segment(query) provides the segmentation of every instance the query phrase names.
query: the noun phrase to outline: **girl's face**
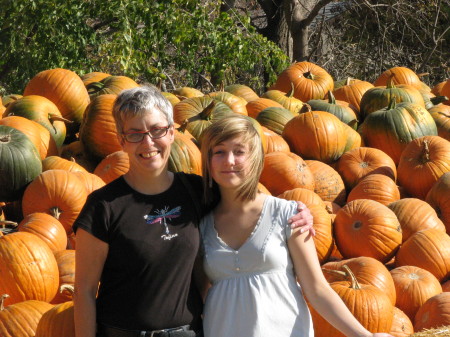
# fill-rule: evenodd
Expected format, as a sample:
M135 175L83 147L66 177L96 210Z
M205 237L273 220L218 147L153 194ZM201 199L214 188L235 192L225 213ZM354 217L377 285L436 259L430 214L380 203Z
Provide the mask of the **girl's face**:
M137 116L129 119L124 122L123 133L128 134L128 138L131 142L121 136L121 144L124 151L128 153L130 164L130 170L136 170L146 174L158 175L166 169L168 160L170 155L171 145L174 139L174 133L173 126L167 129L167 133L163 135L168 126L168 122L163 114L157 110L142 116ZM142 132L149 132L150 134L144 134L141 141L134 142L142 136ZM153 139L149 136L151 133L154 137Z
M212 155L210 164L211 170L211 175L215 182L222 188L235 188L242 185L248 175L249 159L249 146L243 142L242 137L236 137L220 143L212 148Z

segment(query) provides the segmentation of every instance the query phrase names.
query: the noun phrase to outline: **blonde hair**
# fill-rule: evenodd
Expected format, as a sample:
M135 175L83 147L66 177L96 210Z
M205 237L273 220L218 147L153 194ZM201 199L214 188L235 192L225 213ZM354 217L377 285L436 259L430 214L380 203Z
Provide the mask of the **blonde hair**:
M212 124L202 133L201 139L202 171L205 203L209 205L214 202L215 192L217 185L213 180L211 174L211 167L210 165L214 147L223 142L236 137L242 137L242 142L249 145L249 155L247 164L249 168L249 176L238 190L237 198L244 200L254 200L258 192L258 184L264 161L264 153L260 136L250 117L234 114L216 121Z
M170 126L174 124L173 117L173 108L171 104L159 89L151 85L146 85L124 90L120 92L120 93L115 100L113 107L113 115L115 122L117 131L119 135L123 133L123 126L126 120L138 116L142 116L146 114L151 113L156 110L162 113L166 118L169 125Z

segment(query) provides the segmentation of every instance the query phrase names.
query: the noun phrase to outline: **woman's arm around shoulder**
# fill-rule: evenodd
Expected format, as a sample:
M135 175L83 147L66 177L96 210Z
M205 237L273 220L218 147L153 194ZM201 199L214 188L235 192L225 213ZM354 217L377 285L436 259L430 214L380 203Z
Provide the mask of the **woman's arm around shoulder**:
M75 331L76 337L95 337L96 321L96 311L95 306L96 296L100 279L108 251L108 244L102 241L83 229L79 228L76 234L75 266L76 270L75 279L74 309Z
M312 306L331 324L345 335L351 337L394 337L386 333L371 333L361 325L349 310L339 296L330 286L324 276L318 259L314 243L313 236L308 232L302 232L297 228L292 231L292 235L288 240L288 245L290 254L293 261L295 271L303 292Z

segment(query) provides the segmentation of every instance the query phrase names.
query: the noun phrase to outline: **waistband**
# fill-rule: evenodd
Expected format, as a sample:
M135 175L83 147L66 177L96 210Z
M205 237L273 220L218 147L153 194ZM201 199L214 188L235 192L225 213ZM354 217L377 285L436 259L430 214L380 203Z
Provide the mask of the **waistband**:
M195 337L196 335L195 331L191 330L189 325L172 328L151 331L129 330L122 329L106 325L101 323L97 325L97 333L102 337Z

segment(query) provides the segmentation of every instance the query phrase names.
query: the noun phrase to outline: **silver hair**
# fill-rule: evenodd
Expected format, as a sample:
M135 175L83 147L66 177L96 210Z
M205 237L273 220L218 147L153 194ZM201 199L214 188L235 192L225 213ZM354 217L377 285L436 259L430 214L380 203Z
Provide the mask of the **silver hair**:
M153 86L148 85L122 90L114 102L113 111L113 115L115 120L117 132L122 133L125 120L137 116L141 116L156 110L162 113L166 118L169 125L174 125L173 116L173 109L172 105L162 93L160 90Z

